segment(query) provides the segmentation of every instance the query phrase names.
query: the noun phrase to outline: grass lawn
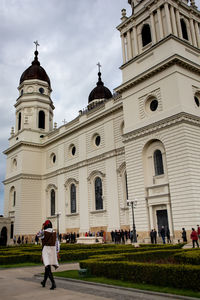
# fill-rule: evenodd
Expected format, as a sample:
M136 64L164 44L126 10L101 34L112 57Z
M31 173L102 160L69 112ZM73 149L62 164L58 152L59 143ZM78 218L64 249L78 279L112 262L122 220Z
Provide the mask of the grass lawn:
M106 284L111 285L121 286L121 287L145 290L157 292L174 294L179 295L184 295L184 296L200 298L200 292L195 292L191 290L187 290L179 289L168 287L164 287L147 284L129 282L125 281L109 279L104 277L97 277L90 275L84 276L80 276L77 270L70 270L72 271L54 272L54 276L65 278L68 278L81 280L91 282Z
M16 268L25 267L36 266L40 266L44 264L40 263L27 263L29 262L25 263L11 264L4 265L0 265L0 269L11 268Z

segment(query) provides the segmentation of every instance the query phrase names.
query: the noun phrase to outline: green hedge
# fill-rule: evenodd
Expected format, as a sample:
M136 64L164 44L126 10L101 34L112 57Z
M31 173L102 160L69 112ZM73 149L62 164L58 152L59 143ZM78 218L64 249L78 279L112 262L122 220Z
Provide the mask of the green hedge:
M136 262L118 261L108 261L92 259L80 262L80 268L88 268L90 273L97 276L104 276L108 278L124 280L135 282L159 285L162 286L171 286L177 288L191 289L196 290L200 290L199 280L200 276L200 269L198 266L184 265L172 265L141 263Z
M200 265L200 249L195 249L191 250L191 249L189 250L175 254L175 256L174 257L176 261L180 263L185 264Z

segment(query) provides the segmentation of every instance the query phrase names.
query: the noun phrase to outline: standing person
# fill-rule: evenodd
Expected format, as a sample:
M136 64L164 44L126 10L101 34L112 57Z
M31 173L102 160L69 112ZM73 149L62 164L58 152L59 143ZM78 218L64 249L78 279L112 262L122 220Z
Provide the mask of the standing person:
M167 229L166 234L167 239L167 243L171 243L170 235L170 231L168 227Z
M164 245L165 243L165 230L163 225L160 232L162 239Z
M56 286L51 270L51 266L55 266L55 270L59 266L57 258L56 245L56 233L52 228L52 224L50 220L46 220L42 227L42 229L38 234L42 241L42 255L43 263L45 266L44 280L40 283L44 287L49 276L50 282L51 280L52 285L50 289L53 290L57 287Z
M194 228L192 228L192 231L190 236L192 240L193 246L194 249L195 247L195 242L198 248L199 246L198 239L198 235Z
M182 228L182 236L183 242L187 242L187 235L185 229L186 228Z
M200 240L200 228L198 224L197 226L197 232L199 240Z
M157 244L157 232L155 228L154 227L153 234L154 243Z
M150 233L151 244L155 243L154 242L154 235L153 228Z

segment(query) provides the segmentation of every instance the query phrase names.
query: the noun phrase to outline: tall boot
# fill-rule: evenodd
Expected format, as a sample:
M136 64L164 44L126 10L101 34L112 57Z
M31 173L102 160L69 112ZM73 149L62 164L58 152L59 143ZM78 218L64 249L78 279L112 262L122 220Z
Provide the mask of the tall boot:
M50 266L49 273L49 277L51 281L52 285L50 289L50 290L54 290L56 287L56 286L53 275L51 271L51 267Z
M45 267L44 279L43 280L41 283L42 287L45 287L46 282L49 276L49 268L48 267L49 266Z

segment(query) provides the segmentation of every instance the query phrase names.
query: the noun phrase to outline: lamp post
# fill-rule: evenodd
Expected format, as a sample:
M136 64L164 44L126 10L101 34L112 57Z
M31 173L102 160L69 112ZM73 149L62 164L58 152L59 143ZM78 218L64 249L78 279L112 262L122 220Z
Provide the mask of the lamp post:
M61 212L59 212L56 214L57 218L57 234L59 240L59 218L61 214Z
M130 205L131 205L132 210L133 226L133 242L136 243L137 243L137 236L135 223L134 212L134 208L136 208L137 204L137 199L133 200L127 200L127 204Z

